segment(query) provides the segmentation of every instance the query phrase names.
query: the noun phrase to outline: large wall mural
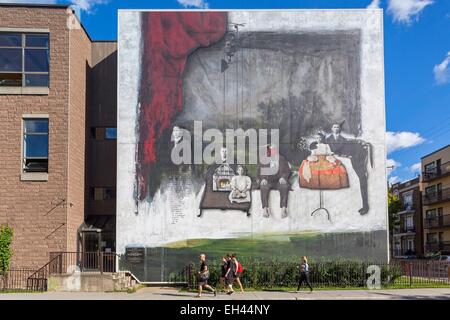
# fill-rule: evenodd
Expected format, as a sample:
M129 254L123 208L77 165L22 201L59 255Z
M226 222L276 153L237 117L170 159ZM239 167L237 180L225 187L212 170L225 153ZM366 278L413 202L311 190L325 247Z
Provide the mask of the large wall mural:
M230 251L246 256L288 259L294 255L308 255L314 258L335 257L381 260L387 259L387 216L382 14L379 10L305 10L301 11L235 11L119 12L119 86L117 248L119 252L143 252L141 260L133 260L140 276L147 280L166 280L202 250L214 257Z

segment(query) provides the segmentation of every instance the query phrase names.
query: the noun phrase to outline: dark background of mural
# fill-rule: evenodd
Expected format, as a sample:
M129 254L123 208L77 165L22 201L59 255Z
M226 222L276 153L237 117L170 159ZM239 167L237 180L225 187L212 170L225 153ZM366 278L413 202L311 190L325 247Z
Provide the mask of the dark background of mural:
M308 145L300 146L301 139L311 136L321 129L329 134L332 123L345 121L343 132L355 137L360 136L362 129L360 99L360 31L349 31L293 34L289 33L263 32L240 32L236 52L229 67L225 72L221 72L221 61L224 57L226 40L224 36L217 44L195 50L189 57L183 75L183 109L175 115L169 127L163 131L161 138L155 143L157 158L153 166L157 168L149 179L150 189L156 191L164 178L176 179L181 170L188 170L192 176L196 191L200 191L207 168L205 165L177 166L171 164L170 153L173 145L170 140L173 126L179 126L193 132L193 122L201 120L203 124L203 129L215 128L223 130L229 128L280 129L280 151L295 169L309 154ZM248 167L250 173L256 171Z

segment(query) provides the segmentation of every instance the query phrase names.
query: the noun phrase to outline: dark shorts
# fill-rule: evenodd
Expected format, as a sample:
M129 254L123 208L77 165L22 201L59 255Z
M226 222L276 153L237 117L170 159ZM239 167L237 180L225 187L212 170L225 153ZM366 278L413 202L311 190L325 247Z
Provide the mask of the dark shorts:
M229 276L225 279L225 283L228 285L234 284L233 283L235 279L236 278L232 275L227 275Z
M240 272L236 273L236 278L240 278L242 275L242 273L238 273Z
M199 280L198 282L198 286L204 286L208 284L208 280Z

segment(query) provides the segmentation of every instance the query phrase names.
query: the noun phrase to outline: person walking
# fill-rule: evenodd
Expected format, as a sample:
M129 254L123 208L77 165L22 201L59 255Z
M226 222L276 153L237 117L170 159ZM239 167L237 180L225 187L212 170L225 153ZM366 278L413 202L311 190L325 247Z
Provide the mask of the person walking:
M206 261L206 255L202 253L199 257L200 263L200 269L198 273L198 293L197 297L201 297L202 293L202 289L205 288L213 292L214 296L216 296L216 290L208 284L209 276L210 275L208 267Z
M309 280L309 267L307 257L303 256L302 255L302 259L300 267L300 274L298 286L297 291L298 293L303 282L306 282L306 285L310 288L310 292L314 291L313 290Z
M228 267L228 258L226 255L222 257L221 270L221 275L219 279L219 285L221 289L221 290L225 291L226 287L225 288L225 283L226 275Z
M233 259L236 264L237 264L237 268L235 282L237 282L240 288L241 293L244 293L244 291L242 283L240 279L242 275L243 271L243 269L242 265L237 259L237 258L236 254L232 255L235 257Z
M237 270L237 265L235 261L233 259L234 255L228 255L227 271L225 275L225 283L227 286L227 294L230 295L234 293L233 286L234 281L235 281Z

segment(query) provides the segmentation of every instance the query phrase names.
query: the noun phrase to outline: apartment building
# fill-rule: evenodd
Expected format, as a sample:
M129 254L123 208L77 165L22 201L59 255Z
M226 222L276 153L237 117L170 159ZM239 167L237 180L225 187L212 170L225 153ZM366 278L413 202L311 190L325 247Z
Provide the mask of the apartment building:
M115 214L115 174L116 80L116 42L96 42L91 39L70 8L65 5L0 4L0 192L0 224L7 224L14 228L12 265L16 267L37 267L47 263L51 252L74 252L85 249L114 250Z
M425 253L429 254L438 253L450 255L450 145L449 145L421 158L422 170L422 184L421 188L423 195L424 235L425 243Z
M392 254L394 258L401 258L414 256L418 257L423 256L423 234L422 211L422 196L420 188L420 177L401 183L397 183L392 186L393 193L399 197L402 206L400 211L397 214L398 224L394 227L393 234L393 250Z

